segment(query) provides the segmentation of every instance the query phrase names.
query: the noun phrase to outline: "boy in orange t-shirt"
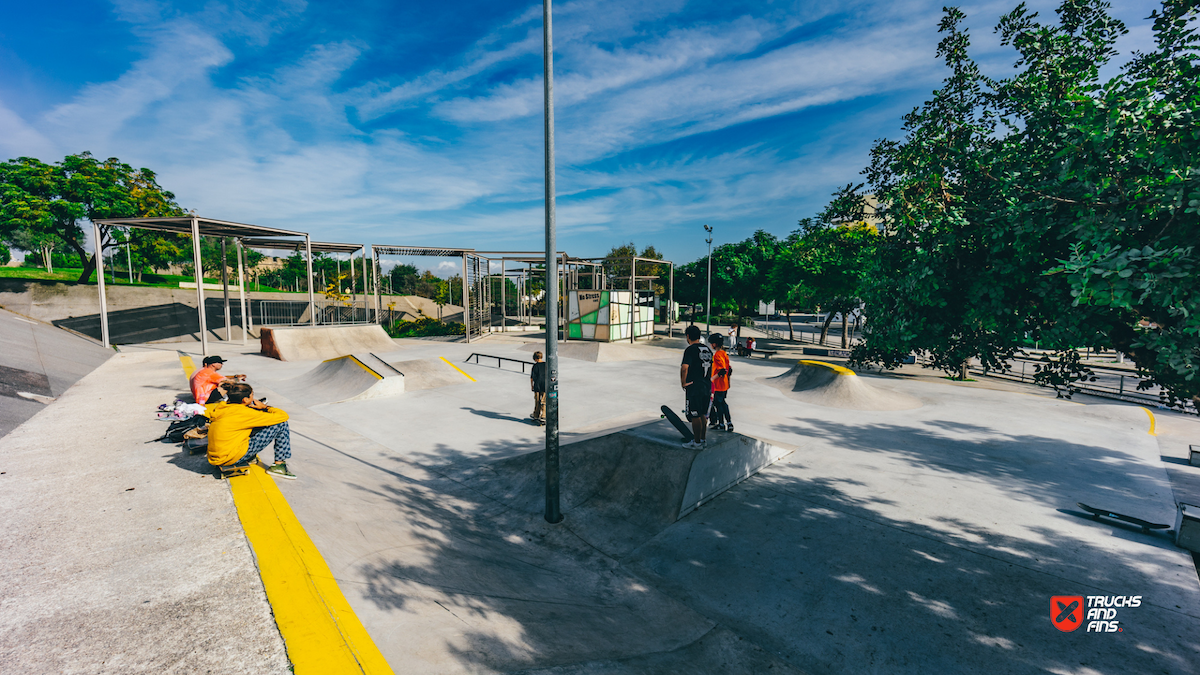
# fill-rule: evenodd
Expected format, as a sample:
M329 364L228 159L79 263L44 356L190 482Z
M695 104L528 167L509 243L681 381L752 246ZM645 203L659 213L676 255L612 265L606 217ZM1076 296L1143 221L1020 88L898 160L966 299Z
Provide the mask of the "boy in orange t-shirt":
M713 401L710 417L710 428L725 431L733 431L729 407L726 399L730 384L730 378L732 371L730 360L727 353L723 348L724 339L720 334L710 335L709 341L713 352L712 371Z

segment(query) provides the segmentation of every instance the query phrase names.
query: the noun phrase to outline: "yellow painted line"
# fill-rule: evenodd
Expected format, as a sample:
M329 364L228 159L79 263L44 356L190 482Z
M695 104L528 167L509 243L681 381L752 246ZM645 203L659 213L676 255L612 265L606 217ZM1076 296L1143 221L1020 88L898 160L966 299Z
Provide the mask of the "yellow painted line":
M1145 411L1149 418L1150 422L1150 428L1148 434L1156 437L1156 421L1155 417L1153 413L1150 409L1143 407L1142 409Z
M448 360L444 357L438 357L473 382L478 382L476 380L460 368Z
M337 361L345 359L350 359L359 366L377 379L382 380L383 376L352 355L337 357L323 361L324 364L333 361Z
M322 556L299 522L272 478L256 463L246 475L229 479L230 486L245 533L253 548L265 589L295 673L319 675L334 674L393 675L391 669L342 593Z
M800 360L799 363L807 365L819 366L834 370L838 375L845 376L856 376L855 372L842 366L825 362L813 360Z
M196 370L193 360L190 356L180 351L178 352L181 365L185 374L185 378L190 382L191 377Z

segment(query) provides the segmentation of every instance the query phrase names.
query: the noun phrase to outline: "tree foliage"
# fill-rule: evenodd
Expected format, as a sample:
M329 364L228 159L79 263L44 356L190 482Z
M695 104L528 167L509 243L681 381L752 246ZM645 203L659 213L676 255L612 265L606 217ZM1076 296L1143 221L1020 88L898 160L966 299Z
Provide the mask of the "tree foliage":
M1042 23L1022 5L1000 19L997 29L1003 43L1017 49L1016 74L998 81L982 75L971 57L961 11L948 8L939 30L944 34L938 50L950 73L934 97L905 117L903 140L877 142L866 177L882 205L888 236L881 238L876 271L865 293L871 319L855 360L889 366L908 351L926 352L936 366L952 372L968 359L979 359L985 367L1002 371L1016 351L1035 341L1058 352L1038 372L1040 380L1063 387L1089 374L1074 348L1115 348L1130 355L1147 377L1167 388L1169 397L1191 397L1200 392L1195 376L1200 347L1195 244L1200 233L1200 193L1196 172L1199 89L1196 65L1195 0L1167 0L1155 17L1156 50L1136 56L1107 82L1100 82L1099 70L1115 56L1114 41L1126 30L1101 0L1067 0L1058 8L1056 24Z
M159 187L155 173L145 168L135 170L115 157L101 161L84 151L51 165L34 158L23 157L0 164L0 238L8 239L23 230L26 236L38 237L65 245L78 255L83 269L79 282L87 282L95 268L94 257L87 254L82 222L108 218L174 216L183 214L173 195ZM119 243L110 228L105 226L101 228L101 251Z

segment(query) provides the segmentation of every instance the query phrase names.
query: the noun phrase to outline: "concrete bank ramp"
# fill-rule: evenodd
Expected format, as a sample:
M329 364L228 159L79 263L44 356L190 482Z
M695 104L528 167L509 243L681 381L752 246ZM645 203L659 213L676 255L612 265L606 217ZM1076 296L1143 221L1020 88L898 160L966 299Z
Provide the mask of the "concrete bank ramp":
M736 433L711 432L708 447L699 452L682 448L679 433L664 419L626 430L565 445L560 448L561 506L572 531L608 555L624 556L668 526L726 490L790 453L795 448L784 448ZM493 498L530 513L541 513L544 508L544 452L538 451L468 469L462 481Z
M324 404L396 396L404 393L406 383L403 375L373 354L360 354L339 357L327 360L309 372L271 387L288 398L307 407Z
M914 409L922 406L922 401L910 395L873 386L847 368L834 364L812 360L801 360L793 368L781 375L769 378L759 378L759 382L775 387L791 398L812 404L836 408L859 410L884 411Z
M261 328L260 342L261 354L284 361L318 360L335 358L350 354L391 352L397 350L397 345L379 325L362 325Z
M422 359L388 362L392 367L404 376L405 391L413 391L465 384L469 384L471 380L443 358L427 358Z
M609 362L664 359L669 358L681 358L682 352L642 343L631 344L627 342L615 343L580 341L559 342L558 351L560 357L593 362ZM529 352L543 351L542 343L530 343L518 348L522 351Z

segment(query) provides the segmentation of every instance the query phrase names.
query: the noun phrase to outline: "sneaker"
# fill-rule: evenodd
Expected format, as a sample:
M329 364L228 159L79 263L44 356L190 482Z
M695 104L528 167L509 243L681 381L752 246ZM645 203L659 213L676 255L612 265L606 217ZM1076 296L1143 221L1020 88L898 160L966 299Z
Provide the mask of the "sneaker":
M703 447L701 443L694 440L685 442L681 446L686 449L699 449Z
M289 471L285 462L278 462L266 469L266 473L270 474L278 478L291 479L296 479L296 475Z
M732 423L728 423L730 424L727 424L725 430L729 432L733 432L734 431L734 427Z

